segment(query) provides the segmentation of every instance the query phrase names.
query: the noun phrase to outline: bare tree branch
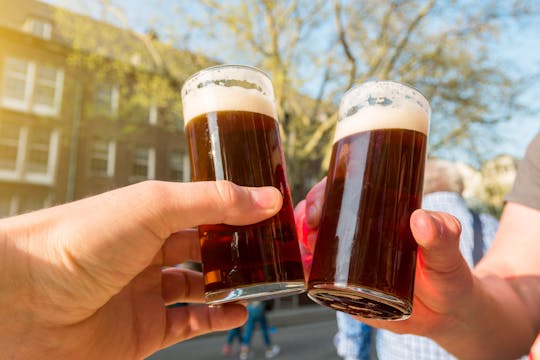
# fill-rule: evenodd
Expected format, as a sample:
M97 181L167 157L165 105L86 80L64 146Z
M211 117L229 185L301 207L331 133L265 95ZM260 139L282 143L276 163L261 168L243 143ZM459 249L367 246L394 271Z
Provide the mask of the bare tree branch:
M321 123L311 135L309 141L305 145L303 149L299 152L299 156L303 156L304 157L311 153L316 147L320 142L323 136L334 127L337 120L337 111L326 121Z
M348 61L350 66L348 78L347 87L345 88L350 88L354 83L356 79L357 66L355 57L352 52L349 44L347 40L341 16L341 5L340 0L333 0L334 8L335 21L337 29L339 41L342 46L343 50Z
M388 78L390 73L394 67L397 60L403 51L409 41L415 30L420 23L428 14L433 8L437 0L430 0L418 13L417 15L407 28L404 35L398 44L393 50L393 54L387 63L382 72L382 78Z
M388 7L381 21L381 23L378 36L374 43L374 48L377 49L377 53L373 56L368 56L368 70L363 77L363 79L367 79L371 77L376 73L391 49L389 45L388 36L389 25L393 15L396 8L395 2L391 2Z

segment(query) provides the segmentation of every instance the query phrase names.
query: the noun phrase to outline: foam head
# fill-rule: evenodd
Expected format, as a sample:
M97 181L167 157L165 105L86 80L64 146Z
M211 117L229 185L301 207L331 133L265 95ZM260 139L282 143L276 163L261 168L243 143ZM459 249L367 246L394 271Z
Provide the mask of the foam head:
M182 98L184 122L185 127L193 119L206 113L221 111L248 111L263 114L277 119L274 94L270 78L262 71L252 67L237 65L221 65L203 70L195 74L186 81L182 88Z
M345 94L341 102L339 110L339 117L334 138L334 143L347 136L366 131L381 129L408 129L420 132L427 135L429 130L430 112L431 112L428 100L417 90L406 85L390 81L373 81L354 87Z

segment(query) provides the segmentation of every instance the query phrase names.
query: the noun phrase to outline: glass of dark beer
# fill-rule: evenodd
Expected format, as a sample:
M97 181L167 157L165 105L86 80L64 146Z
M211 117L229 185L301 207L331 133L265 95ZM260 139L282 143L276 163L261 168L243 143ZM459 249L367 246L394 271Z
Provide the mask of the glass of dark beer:
M250 226L233 226L222 224L200 225L199 229L206 302L214 304L243 300L259 300L301 293L305 290L305 282L295 227L292 202L287 180L272 83L267 74L255 68L237 65L222 65L203 70L190 77L182 87L182 99L185 128L189 145L192 181L228 180L242 186L273 186L279 189L283 196L283 207L276 215L269 219Z
M364 317L391 320L405 319L411 315L417 247L410 228L410 217L413 211L421 206L424 170L431 107L425 97L416 90L400 83L388 81L373 81L354 87L345 94L340 105L325 193L325 201L308 284L308 296L316 302L347 313Z

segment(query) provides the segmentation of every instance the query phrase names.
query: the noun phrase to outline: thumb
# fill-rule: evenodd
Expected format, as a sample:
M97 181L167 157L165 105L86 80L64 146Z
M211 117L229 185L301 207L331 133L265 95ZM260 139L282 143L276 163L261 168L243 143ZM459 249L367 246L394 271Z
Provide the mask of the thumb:
M210 224L223 223L231 225L247 225L262 221L276 214L281 208L283 204L283 197L278 189L270 186L264 187L242 187L228 181L204 182L186 183L182 190L177 192L176 201L171 204L170 219L172 229L177 230L203 224ZM180 219L177 214L184 212L185 216Z
M227 223L233 225L244 225L259 222L277 213L282 205L282 196L276 188L270 187L252 188L242 187L226 181L185 183L146 181L58 207L43 213L54 225L54 236L70 254L70 258L89 271L102 268L124 274L124 278L133 276L150 264L169 236L181 230L203 224Z
M216 181L185 183L177 183L154 181L148 181L113 191L88 199L87 207L93 207L90 201L102 204L103 212L95 214L94 222L102 227L109 223L114 223L115 228L119 231L130 231L136 225L143 226L163 240L173 233L202 224L214 224L223 223L231 225L247 225L262 221L276 214L282 208L282 196L278 189L271 187L242 187L227 181Z
M459 239L461 232L461 226L458 220L454 217L446 213L417 210L411 215L411 230L420 248L421 260L424 265L429 265L429 268L436 271L447 272L453 269L460 263L462 258L459 247Z
M312 228L318 228L322 214L322 210L324 202L325 189L327 181L327 178L325 177L310 190L306 196L306 202L305 206L306 210L306 224Z
M459 240L461 232L461 225L455 217L446 213L421 210L416 210L412 215L410 220L412 232L419 246L415 288L415 297L421 298L425 305L437 311L445 311L455 305L455 301L472 283L472 273L461 253L459 247Z

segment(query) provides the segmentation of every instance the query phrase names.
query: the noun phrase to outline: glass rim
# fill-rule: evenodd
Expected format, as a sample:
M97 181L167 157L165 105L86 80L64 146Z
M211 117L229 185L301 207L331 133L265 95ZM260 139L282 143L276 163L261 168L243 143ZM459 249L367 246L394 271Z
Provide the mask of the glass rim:
M422 101L426 106L425 110L429 113L431 112L431 108L430 103L426 96L417 88L407 83L393 80L370 80L365 82L354 85L344 93L339 104L338 111L341 114L341 107L344 103L347 97L352 93L356 91L360 88L372 84L379 84L396 85L399 87L403 87L408 88L412 90L417 93Z
M234 69L234 68L248 71L262 75L268 80L272 83L272 79L269 73L261 69L254 66L239 64L219 64L202 69L194 73L187 78L184 82L181 88L181 97L183 98L185 94L185 90L187 86L191 84L194 80L196 78L201 76L201 74L213 72L217 70L229 68Z

